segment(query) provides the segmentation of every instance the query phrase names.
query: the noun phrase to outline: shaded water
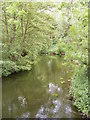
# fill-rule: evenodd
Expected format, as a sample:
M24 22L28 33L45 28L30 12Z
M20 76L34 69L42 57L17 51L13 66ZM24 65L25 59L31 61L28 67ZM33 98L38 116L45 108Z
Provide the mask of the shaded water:
M81 118L80 114L72 104L68 97L69 93L70 80L73 74L71 66L65 63L63 59L55 56L41 56L40 60L37 64L33 66L32 70L28 72L21 72L10 76L6 78L3 78L3 85L2 90L3 94L3 106L2 104L3 112L3 118L17 118L15 117L24 118L32 118L30 117L37 118L61 118Z

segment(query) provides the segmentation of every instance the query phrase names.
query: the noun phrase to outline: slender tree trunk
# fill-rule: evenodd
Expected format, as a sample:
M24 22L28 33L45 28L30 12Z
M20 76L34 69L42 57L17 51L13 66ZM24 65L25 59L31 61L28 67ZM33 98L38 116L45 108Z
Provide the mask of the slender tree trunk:
M16 33L16 25L14 23L13 28L13 38L12 36L10 42L12 46L12 43L14 45ZM14 20L16 20L16 14L14 12Z
M23 14L21 20L21 24L22 34L22 38L23 36ZM21 12L23 7L21 3Z
M29 16L27 16L27 20L25 28L25 33L24 31L23 39L20 51L20 54L18 55L18 59L20 59L20 56L22 52L26 38L27 31L29 19Z
M23 36L23 15L21 19L21 23L22 33L22 38Z
M13 41L13 45L15 41L16 31L16 25L14 24L13 26L14 30ZM16 20L16 14L14 12L14 20Z
M8 51L9 49L9 34L8 25L8 21L5 8L2 10L4 11L5 21L6 31L7 39Z

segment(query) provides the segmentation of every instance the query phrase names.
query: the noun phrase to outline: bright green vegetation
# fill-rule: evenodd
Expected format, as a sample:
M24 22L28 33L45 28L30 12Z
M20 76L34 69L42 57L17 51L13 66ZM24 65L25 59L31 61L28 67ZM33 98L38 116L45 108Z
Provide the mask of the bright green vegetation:
M80 111L81 111L86 114L88 114L88 106L89 108L88 104L89 106L88 92L88 81L86 66L82 66L84 67L77 69L75 75L72 79L72 85L70 91L70 92L74 97L75 101L74 99L74 105L78 107Z
M88 63L88 7L87 2L83 3L85 2L78 1L78 3L74 2L76 3L67 4L69 3L63 3L57 8L60 10L62 10L62 14L63 22L65 22L65 26L62 28L66 28L64 30L64 32L62 32L62 36L60 38L61 44L61 48L65 51L66 57L65 55L66 61L67 59L70 63L70 59L74 64L73 67L75 70L74 75L71 82L71 88L70 93L73 95L74 99L74 105L78 107L80 111L81 111L87 115L88 115L88 104L89 106L88 99L88 66L87 67Z
M44 12L48 9L49 6L51 8L55 6L51 4L35 3L25 3L13 2L9 3L9 2L7 3L2 3L2 7L3 13L2 15L3 19L3 28L2 33L3 31L2 38L3 44L2 48L3 60L3 69L2 74L5 76L7 76L12 73L16 71L17 72L21 70L30 70L31 68L31 64L33 64L36 59L36 58L40 52L46 51L47 48L48 50L53 43L53 37L55 40L56 34L57 34L55 30L56 25L54 18Z
M75 70L71 82L70 94L72 94L74 98L74 105L78 107L80 111L87 115L88 115L88 77L87 73L88 73L87 69L88 65L88 6L87 1L83 2L82 0L78 0L75 2L72 1L68 3L64 2L63 1L60 5L51 3L35 2L30 3L30 2L26 3L20 2L8 2L2 3L2 12L3 10L2 19L3 17L2 24L3 31L2 38L2 47L3 63L2 68L3 68L2 72L3 76L7 76L15 72L27 70L31 70L32 66L31 65L35 63L37 61L37 56L44 53L45 54L64 55L65 53L64 59L70 63L68 64L73 64L72 66ZM55 10L51 9L55 8Z

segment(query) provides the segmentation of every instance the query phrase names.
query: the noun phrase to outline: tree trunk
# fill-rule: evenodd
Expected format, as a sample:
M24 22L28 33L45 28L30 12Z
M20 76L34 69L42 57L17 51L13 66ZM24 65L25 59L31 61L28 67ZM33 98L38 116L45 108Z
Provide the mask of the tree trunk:
M23 36L23 14L21 20L21 24L22 34L22 38ZM21 3L21 12L23 7Z
M10 41L11 45L13 44L14 46L16 32L16 26L17 25L13 24L13 38L12 36ZM16 14L14 12L14 22L16 19Z
M20 59L20 56L22 52L26 38L27 31L29 19L29 16L27 16L27 20L25 28L25 32L23 37L22 46L21 44L20 54L18 55L18 59Z
M8 51L9 49L9 34L8 25L8 21L5 8L2 10L4 11L5 21L6 31L7 39Z

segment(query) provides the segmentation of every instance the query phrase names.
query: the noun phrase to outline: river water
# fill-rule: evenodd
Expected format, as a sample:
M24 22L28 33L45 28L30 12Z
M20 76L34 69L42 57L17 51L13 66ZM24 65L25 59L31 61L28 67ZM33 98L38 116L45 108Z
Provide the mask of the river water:
M8 77L4 77L2 81L2 101L3 99L2 108L2 114L3 118L81 118L81 115L73 105L72 101L70 101L68 95L69 97L70 80L73 74L72 66L64 61L64 59L57 56L41 56L39 62L33 66L31 71L27 71L16 73Z

